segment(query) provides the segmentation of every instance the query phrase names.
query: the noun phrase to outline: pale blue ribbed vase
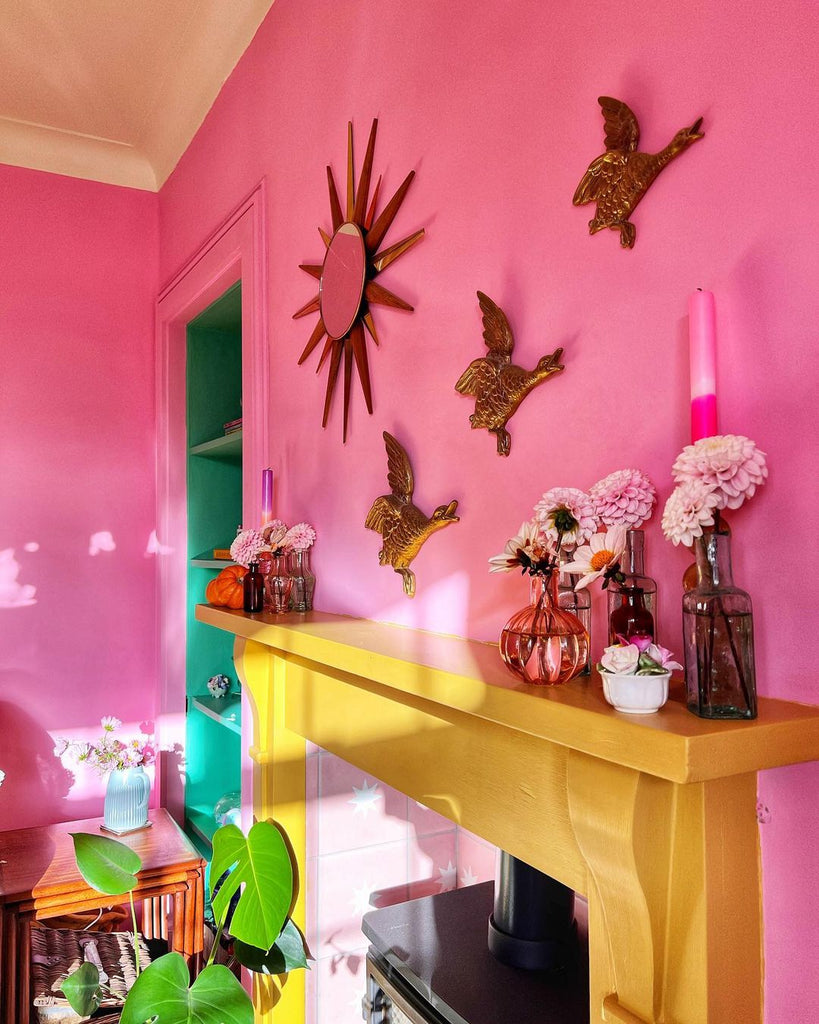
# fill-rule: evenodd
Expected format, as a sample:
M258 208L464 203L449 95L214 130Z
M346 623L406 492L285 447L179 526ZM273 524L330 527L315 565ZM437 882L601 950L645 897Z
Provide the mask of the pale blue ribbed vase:
M110 772L104 803L104 824L107 828L117 832L122 832L142 827L146 824L150 789L150 781L142 766L118 770Z

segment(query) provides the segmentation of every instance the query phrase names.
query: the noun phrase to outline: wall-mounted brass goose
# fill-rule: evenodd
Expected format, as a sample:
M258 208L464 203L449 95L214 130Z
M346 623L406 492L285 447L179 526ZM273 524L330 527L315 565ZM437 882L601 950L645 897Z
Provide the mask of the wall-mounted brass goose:
M589 233L593 234L607 227L620 232L620 242L622 247L633 248L636 230L629 217L659 173L669 162L702 137L700 118L692 125L679 131L665 148L654 154L638 152L639 128L635 115L624 102L608 97L600 97L598 101L604 117L606 152L591 163L572 198L575 206L597 201L596 215L589 223Z
M455 513L458 504L456 500L436 508L430 518L422 513L412 501L414 486L413 472L406 451L392 435L383 431L388 460L388 482L392 493L376 498L366 518L365 527L381 533L383 544L379 557L379 565L390 565L403 577L403 588L408 597L415 596L415 575L408 567L426 540L434 532L460 520Z
M472 428L484 428L496 434L498 455L508 456L511 445L511 437L505 428L508 421L526 396L534 387L565 368L559 362L564 349L558 348L550 355L542 357L533 371L527 371L511 362L511 356L514 346L514 338L507 319L501 308L479 290L477 294L483 315L483 337L489 351L486 356L472 361L454 387L459 393L475 396L475 412L469 417Z

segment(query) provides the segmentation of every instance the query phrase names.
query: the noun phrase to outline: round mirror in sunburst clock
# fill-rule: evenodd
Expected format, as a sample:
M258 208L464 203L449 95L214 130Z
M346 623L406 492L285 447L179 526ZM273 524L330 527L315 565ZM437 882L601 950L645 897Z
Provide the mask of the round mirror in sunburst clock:
M319 281L319 293L293 315L294 320L318 311L319 319L298 361L300 366L320 343L324 342L316 373L329 361L322 425L326 426L342 362L344 366L343 413L342 438L346 442L354 362L368 412L372 414L372 395L365 329L377 346L379 342L371 307L378 305L412 311L411 305L375 281L378 274L414 246L424 235L423 228L385 248L381 246L402 204L415 173L411 171L381 212L376 216L381 178L369 198L377 124L377 118L372 125L363 165L357 187L354 176L352 123L348 124L346 211L342 209L331 168L327 166L332 235L319 228L326 250L322 264L301 264L303 270Z

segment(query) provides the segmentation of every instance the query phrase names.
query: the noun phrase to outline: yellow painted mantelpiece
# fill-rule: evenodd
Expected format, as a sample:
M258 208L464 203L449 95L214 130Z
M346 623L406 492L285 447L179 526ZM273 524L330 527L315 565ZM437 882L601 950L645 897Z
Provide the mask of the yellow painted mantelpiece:
M673 699L658 715L638 719L616 713L604 701L599 680L575 681L555 689L521 684L505 671L495 646L325 613L271 617L199 605L197 619L236 634L236 663L253 709L254 812L258 818L273 817L286 827L304 872L304 741L306 737L588 896L592 1023L624 1024L754 1024L762 1019L761 909L755 772L760 769L819 758L819 708L763 699L756 722L701 721ZM303 1024L303 978L289 978L274 1012L277 990L256 989L257 1021ZM294 913L303 912L303 894Z

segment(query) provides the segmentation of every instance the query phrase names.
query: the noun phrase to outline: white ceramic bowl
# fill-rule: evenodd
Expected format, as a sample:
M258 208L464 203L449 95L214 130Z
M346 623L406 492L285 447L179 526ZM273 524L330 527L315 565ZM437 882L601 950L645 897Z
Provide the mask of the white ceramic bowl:
M668 689L671 671L660 675L647 675L619 674L600 672L605 698L618 711L630 714L651 714L656 712L666 703L668 696Z

